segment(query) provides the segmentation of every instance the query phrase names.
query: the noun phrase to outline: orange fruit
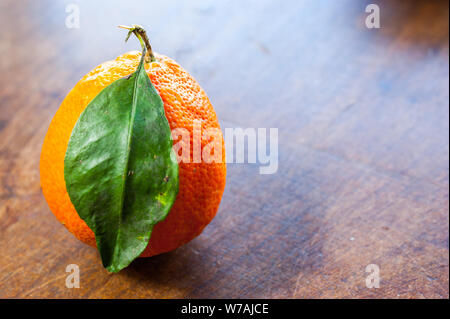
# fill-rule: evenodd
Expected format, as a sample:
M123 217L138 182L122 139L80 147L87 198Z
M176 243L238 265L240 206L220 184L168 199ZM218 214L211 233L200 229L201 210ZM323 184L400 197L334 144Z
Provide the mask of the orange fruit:
M64 174L64 158L71 133L80 115L89 103L100 91L113 82L134 72L139 64L141 52L131 51L120 56L114 60L103 63L84 76L67 95L51 122L43 144L40 161L41 188L51 210L60 222L81 241L92 246L96 245L94 233L80 217L72 204L66 189ZM147 257L170 251L188 242L201 233L204 228L215 216L224 190L226 175L225 152L222 151L222 163L192 163L192 148L191 147L191 163L179 162L179 193L166 219L155 226L148 245L140 257ZM221 130L214 110L204 91L192 76L173 60L163 55L155 54L156 61L145 65L148 76L160 95L164 104L165 113L171 129L184 128L190 131L192 147L193 127L194 120L200 120L202 131L212 127ZM202 148L209 142L202 139Z

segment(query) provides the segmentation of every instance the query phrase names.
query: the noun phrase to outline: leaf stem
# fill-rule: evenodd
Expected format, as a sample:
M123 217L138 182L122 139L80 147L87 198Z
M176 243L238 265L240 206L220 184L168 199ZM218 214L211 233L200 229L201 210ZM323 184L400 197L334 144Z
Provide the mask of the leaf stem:
M132 33L139 39L141 45L144 52L145 52L145 47L147 52L145 59L145 62L148 63L156 61L150 42L145 30L140 26L138 25L132 25L131 27L122 25L120 25L117 27L129 30L128 34L125 41L127 41Z

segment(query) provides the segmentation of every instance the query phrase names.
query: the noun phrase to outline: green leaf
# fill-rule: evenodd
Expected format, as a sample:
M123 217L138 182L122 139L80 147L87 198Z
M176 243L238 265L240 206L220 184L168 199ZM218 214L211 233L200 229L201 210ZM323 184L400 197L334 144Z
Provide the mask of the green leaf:
M142 58L137 70L131 76L117 80L102 90L89 104L81 115L73 130L65 156L64 171L67 191L74 206L79 215L95 233L97 245L104 267L111 272L117 272L126 267L143 252L149 241L153 227L167 216L178 192L178 166L172 146L171 132L164 111L162 100L146 74Z

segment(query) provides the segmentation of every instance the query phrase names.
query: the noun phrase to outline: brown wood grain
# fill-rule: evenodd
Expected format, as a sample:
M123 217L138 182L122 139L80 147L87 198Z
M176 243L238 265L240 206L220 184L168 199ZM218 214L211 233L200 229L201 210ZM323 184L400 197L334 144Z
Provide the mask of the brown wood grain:
M0 1L0 240L0 298L7 298L305 298L449 298L449 10L447 1L195 1L177 1L139 2L132 6L125 2L97 1ZM140 259L118 274L109 274L102 268L97 251L76 240L52 215L41 193L39 182L39 155L44 135L51 119L65 95L83 75L97 65L137 46L135 41L124 44L124 33L114 26L134 23L147 26L154 49L174 58L201 83L216 108L222 127L277 127L279 131L279 169L275 175L259 175L257 164L229 164L226 190L217 216L199 237L175 251L149 259ZM381 29L367 29L364 24L366 4L379 3L381 10ZM78 2L80 9L80 29L65 28L65 5ZM66 265L78 264L81 272L81 289L69 289L65 287ZM370 289L365 286L365 266L376 263L380 268L380 289Z

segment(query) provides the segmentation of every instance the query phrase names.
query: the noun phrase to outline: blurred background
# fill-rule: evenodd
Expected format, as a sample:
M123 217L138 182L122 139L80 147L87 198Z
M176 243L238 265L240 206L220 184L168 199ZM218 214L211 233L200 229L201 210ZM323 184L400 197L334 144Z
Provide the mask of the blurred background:
M87 298L109 297L184 298L448 298L449 195L449 3L444 0L386 1L329 0L243 1L50 1L0 0L0 243L3 253L0 263L0 297ZM140 47L135 39L124 43L125 31L116 28L120 24L140 24L146 29L154 50L173 58L194 76L207 93L223 127L279 128L279 169L275 175L258 175L258 165L229 163L226 190L217 216L200 237L171 253L145 260L141 259L117 275L110 275L102 268L96 250L81 244L53 217L40 191L38 170L40 149L49 123L64 97L80 78L100 63ZM81 265L81 289L65 288L65 266L72 263ZM380 266L381 288L367 288L365 268L370 264ZM373 3L380 7L380 28L366 28L366 6ZM75 7L79 12L79 24L75 27L66 21Z

